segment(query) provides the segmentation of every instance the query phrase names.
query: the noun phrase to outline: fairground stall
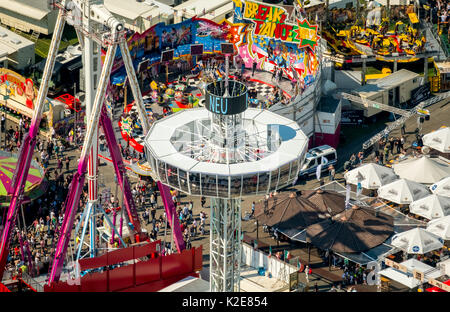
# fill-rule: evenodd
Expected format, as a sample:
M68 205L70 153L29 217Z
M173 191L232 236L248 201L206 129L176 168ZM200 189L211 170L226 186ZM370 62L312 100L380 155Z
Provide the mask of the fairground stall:
M37 95L37 89L32 79L26 78L11 70L0 67L0 109L5 115L6 119L18 124L21 118L25 121L30 121L34 112L34 102ZM40 124L41 135L49 136L51 133L51 128L57 125L67 117L68 113L66 112L67 106L60 101L53 100L47 98L44 108L42 120ZM6 126L7 130L11 126L7 122Z

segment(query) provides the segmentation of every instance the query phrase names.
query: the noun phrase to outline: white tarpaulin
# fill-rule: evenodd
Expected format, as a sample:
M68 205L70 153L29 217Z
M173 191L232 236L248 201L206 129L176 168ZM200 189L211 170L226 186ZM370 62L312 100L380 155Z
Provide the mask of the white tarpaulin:
M344 179L345 177L347 183L357 185L359 181L364 189L377 189L381 186L392 182L399 178L397 176L393 170L387 167L372 163L370 163L361 166L350 171L344 174Z
M401 178L407 179L413 181L420 183L428 184L432 184L446 177L450 176L450 165L442 159L438 158L431 158L427 156L423 156L418 158L409 159L393 165L394 172Z
M448 177L443 179L439 181L431 186L430 187L431 192L438 195L450 197L450 176Z
M444 243L443 239L436 235L422 228L417 228L413 229L394 235L392 239L391 245L399 248L405 251L410 254L424 254L437 249L442 248Z
M440 237L445 240L450 240L450 216L446 216L436 219L432 220L427 223L427 231L428 231Z
M450 127L444 127L437 130L427 134L423 136L423 144L430 147L443 153L450 153Z
M398 204L409 204L414 201L424 197L430 194L427 187L419 183L405 179L400 179L383 186L378 189L378 197L385 199Z
M430 220L450 215L450 197L438 196L440 195L432 194L411 203L409 207L411 213L421 216Z

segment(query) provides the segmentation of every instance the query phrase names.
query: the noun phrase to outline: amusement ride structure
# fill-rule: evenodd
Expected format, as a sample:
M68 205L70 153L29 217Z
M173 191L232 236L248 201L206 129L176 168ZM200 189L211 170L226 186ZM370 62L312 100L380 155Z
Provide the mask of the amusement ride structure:
M181 256L185 247L168 186L192 195L207 196L211 198L211 260L210 291L239 291L241 235L241 198L246 195L267 194L290 184L296 180L306 153L308 140L296 122L266 110L248 109L248 94L245 85L236 81L228 81L228 51L226 66L226 78L219 82L213 82L206 86L205 108L185 110L155 122L150 129L141 93L127 45L123 24L106 9L102 0L62 0L54 3L59 12L34 109L34 113L29 131L24 138L10 193L11 199L0 243L0 277L4 273L16 220L23 198L24 188L37 138L39 126L65 22L74 26L81 45L85 78L87 127L80 158L65 203L64 218L59 230L59 235L47 282L49 286L58 284L63 271L81 195L86 177L88 181L88 203L80 218L84 223L77 253L77 260L81 258L81 251L88 225L90 230L89 257L97 257L95 215L100 211L112 230L112 236L117 235L121 242L121 247L128 247L122 238L122 219L119 232L98 202L98 126L102 126L114 166L117 182L122 191L128 220L127 224L135 242L147 239L146 233L141 227L123 162L109 115L104 102L110 75L117 48L120 48L144 133L148 133L146 138L147 156L155 172L168 220L173 231L174 242ZM106 56L102 59L102 48L106 50ZM79 230L81 221L74 232Z
M86 177L88 178L89 200L84 214L86 218L82 236L83 241L87 223L90 223L91 257L96 255L95 245L96 227L94 215L96 209L103 209L97 205L98 126L99 122L104 131L113 162L117 181L124 195L124 203L131 228L138 240L146 238L146 234L142 231L121 155L107 110L103 103L111 69L118 45L122 54L132 90L142 122L144 131L148 131L149 127L146 117L141 94L126 42L123 24L115 18L103 5L103 1L93 0L63 0L54 4L59 12L34 110L29 132L25 137L20 152L20 156L13 178L11 192L11 201L7 212L7 216L0 242L0 276L3 276L8 255L11 237L15 227L16 218L23 199L24 188L35 146L45 101L64 27L66 21L74 26L83 49L83 59L86 89L86 97L87 129L77 171L74 175L65 204L64 220L61 227L48 282L50 284L59 280L64 263L66 253L69 243L80 198ZM108 49L102 65L101 58L101 47ZM105 214L107 221L113 229L114 225Z
M246 85L234 80L228 81L228 65L225 80L212 82L206 86L205 108L195 108L182 111L155 122L145 138L148 159L158 179L173 188L190 195L210 197L211 208L210 225L210 292L226 292L239 291L241 252L241 198L250 195L264 195L291 184L296 180L307 150L308 140L296 122L266 110L248 108L248 97Z

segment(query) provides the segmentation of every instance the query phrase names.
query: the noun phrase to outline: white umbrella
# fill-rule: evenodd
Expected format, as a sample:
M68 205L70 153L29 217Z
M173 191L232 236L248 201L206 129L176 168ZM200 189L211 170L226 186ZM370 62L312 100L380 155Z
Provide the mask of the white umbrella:
M385 199L398 204L409 204L414 201L429 195L428 189L422 184L405 179L399 179L383 186L378 189L378 197Z
M410 254L424 254L431 251L438 249L442 247L444 243L443 239L436 235L422 228L415 228L410 230L394 235L392 239L391 245L399 248L405 251Z
M434 219L450 215L450 197L438 196L440 195L433 194L417 200L411 203L409 207L410 212L428 219Z
M440 237L445 240L450 240L450 216L446 216L436 219L432 220L427 223L427 231L428 231Z
M446 177L450 176L450 165L444 161L438 158L431 158L425 155L419 158L408 159L397 164L393 165L394 172L401 178L407 179L415 182L427 184L432 184Z
M423 136L423 144L430 147L443 153L450 153L450 127L442 127L442 128L427 134Z
M359 181L362 187L366 189L376 189L385 184L392 182L398 178L395 174L392 169L373 163L369 163L349 171L345 173L344 178L346 179L347 183L357 185Z
M431 192L438 195L450 197L450 176L448 177L443 179L439 181L431 186L430 187Z

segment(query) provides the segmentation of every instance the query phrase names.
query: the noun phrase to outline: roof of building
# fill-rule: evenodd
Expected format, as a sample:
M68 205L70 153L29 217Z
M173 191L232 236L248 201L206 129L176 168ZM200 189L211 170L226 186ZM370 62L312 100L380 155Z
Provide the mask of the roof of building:
M404 69L402 69L389 75L385 77L378 79L374 82L366 84L358 89L358 93L375 93L384 90L399 86L408 81L415 78L420 77L420 75L411 71Z
M0 51L2 50L7 52L9 54L15 53L18 50L22 48L30 46L35 44L33 42L9 30L5 28L0 26Z
M181 10L186 9L187 12L196 15L202 15L203 11L207 12L215 8L219 9L227 4L233 2L230 0L217 0L213 1L209 0L189 0L175 7L175 10ZM204 17L206 16L201 16Z
M336 98L329 96L325 96L327 97L321 97L319 104L317 109L318 109L319 112L332 113L336 113L338 107L340 103L340 99L334 99Z
M16 12L18 14L23 15L29 17L33 19L40 20L47 16L51 11L48 4L50 2L47 0L0 0L0 8L6 9L10 11Z
M144 1L142 2L134 0L125 1L121 0L104 0L105 7L114 14L119 15L131 20L134 20L140 17L146 18L151 16L153 17L157 16L161 14L168 14L173 13L173 10L171 11L170 7L162 3L158 3L157 1Z

